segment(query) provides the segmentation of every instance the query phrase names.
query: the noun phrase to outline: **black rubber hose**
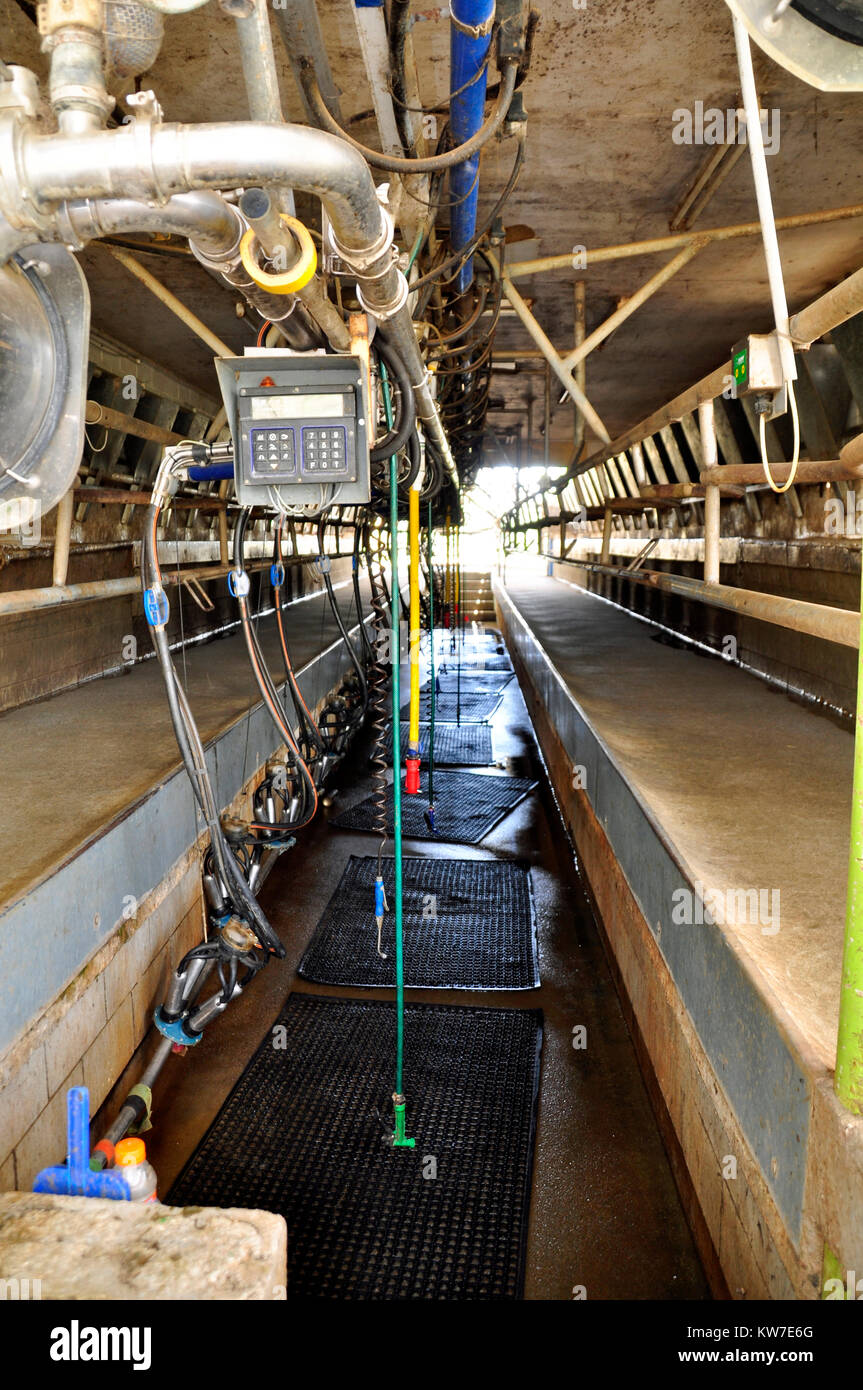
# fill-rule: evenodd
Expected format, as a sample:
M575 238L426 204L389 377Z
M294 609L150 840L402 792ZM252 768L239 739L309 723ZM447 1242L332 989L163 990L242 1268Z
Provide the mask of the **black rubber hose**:
M314 118L322 128L346 141L363 156L372 167L391 172L412 174L433 173L453 168L465 162L480 150L500 129L505 121L516 85L518 73L517 63L510 59L504 71L495 103L487 120L471 138L450 151L420 158L405 158L385 155L358 142L341 127L328 109L321 93L313 70L309 64L301 64L300 78L306 98Z
M239 595L238 602L246 644L255 679L269 714L279 736L287 745L292 756L294 766L298 767L304 788L301 826L313 816L317 807L317 793L312 776L300 753L281 701L271 677L251 622L248 603L245 597ZM244 574L244 539L251 508L244 508L238 517L234 537L234 569Z
M371 462L380 462L388 459L406 445L416 424L416 407L413 389L409 374L401 357L379 332L375 339L373 347L377 355L383 362L390 377L394 378L400 393L400 405L399 416L395 426L370 449Z
M421 493L421 500L428 503L439 495L443 486L445 477L445 470L436 450L433 444L427 438L426 443L426 471L427 475Z
M352 580L356 606L359 617L361 638L365 658L367 665L374 660L374 654L365 623L362 618L362 599L360 585L360 560L361 542L368 562L369 558L369 528L368 521L364 518L361 523L358 517L355 521L352 566Z
M391 0L389 18L390 40L390 53L392 73L392 94L394 101L396 121L403 148L408 156L414 156L414 146L407 104L407 92L404 57L407 38L410 28L410 0Z
M284 608L282 594L283 584L274 585L274 603L286 677L290 688L296 716L302 731L301 738L308 752L314 750L321 757L324 751L324 743L319 730L308 710L297 682L287 644L284 625ZM274 565L282 566L281 545L281 532L278 528L274 541Z
M175 671L165 627L150 627L151 635L164 680L171 718L181 756L210 835L211 846L225 886L235 907L253 928L261 944L279 958L284 958L286 951L245 881L235 858L224 838L200 740L186 697ZM143 573L146 587L161 586L154 541L159 509L152 505L148 509L144 532L143 552L144 560Z
M408 475L403 479L399 480L399 493L407 493L413 485L419 475L422 464L422 452L418 433L414 429L407 443L407 454L410 466Z
M368 690L365 672L349 635L336 599L329 569L322 564L321 571L331 610L359 681L362 695L362 709L359 719L351 720L353 724L359 725L365 718L368 706ZM318 537L321 559L325 558L323 554L325 521L321 519L318 530Z

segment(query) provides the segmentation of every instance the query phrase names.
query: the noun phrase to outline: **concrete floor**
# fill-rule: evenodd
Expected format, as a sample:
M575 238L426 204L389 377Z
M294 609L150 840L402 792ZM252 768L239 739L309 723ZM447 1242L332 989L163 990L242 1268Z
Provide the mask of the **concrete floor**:
M705 1299L710 1295L691 1238L573 856L548 787L520 691L513 682L493 722L496 755L512 773L538 776L541 786L477 848L405 843L407 852L477 858L518 858L532 865L537 911L542 986L537 992L477 994L408 990L419 1001L544 1009L545 1020L540 1107L531 1212L526 1291L528 1299L570 1300L577 1285L585 1286L588 1299ZM373 853L377 843L371 836L334 830L321 817L271 875L261 899L289 950L286 960L271 964L185 1059L171 1059L156 1091L155 1126L147 1142L164 1193L197 1145L290 991L321 992L295 976L296 966L350 854ZM366 793L367 745L359 745L338 780L351 801ZM587 1028L587 1050L572 1049L572 1029L579 1024ZM390 997L387 992L326 988L326 994Z
M726 928L776 1011L797 1031L802 1049L831 1071L834 1066L845 911L854 735L741 669L696 649L670 645L661 630L568 583L513 570L506 580L508 593L595 730L695 880L709 890L761 888L780 891L781 929L772 936L747 923Z

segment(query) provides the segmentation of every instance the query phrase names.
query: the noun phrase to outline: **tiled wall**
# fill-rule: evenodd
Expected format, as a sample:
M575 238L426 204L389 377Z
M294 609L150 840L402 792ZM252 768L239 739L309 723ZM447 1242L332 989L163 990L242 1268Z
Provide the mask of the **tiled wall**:
M0 1060L0 1190L29 1190L41 1168L62 1161L65 1151L67 1090L73 1085L87 1085L93 1116L151 1027L153 1010L163 998L168 979L184 954L202 938L204 921L200 874L200 847L184 854L166 880L140 904L137 914L95 955L67 989ZM241 815L249 798L240 795L231 809Z

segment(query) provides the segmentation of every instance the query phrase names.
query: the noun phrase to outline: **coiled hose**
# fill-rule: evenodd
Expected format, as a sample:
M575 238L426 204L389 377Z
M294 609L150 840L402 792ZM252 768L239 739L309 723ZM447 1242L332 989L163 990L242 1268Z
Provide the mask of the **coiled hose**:
M374 632L374 658L368 672L369 710L373 742L369 761L371 772L374 830L380 837L378 856L378 877L381 878L383 853L387 840L387 759L385 751L385 737L390 718L388 703L389 683L387 665L384 659L390 639L390 623L383 580L385 556L385 529L381 527L369 528L369 572Z

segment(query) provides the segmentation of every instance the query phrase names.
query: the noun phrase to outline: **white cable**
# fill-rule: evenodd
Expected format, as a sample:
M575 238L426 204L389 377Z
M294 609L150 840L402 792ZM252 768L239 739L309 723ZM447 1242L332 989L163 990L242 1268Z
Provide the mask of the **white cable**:
M737 16L733 14L734 34L749 147L771 297L784 380L789 381L797 377L793 346L790 335L788 312L779 247L772 204L767 166L760 120L760 108L756 87L748 32Z
M92 454L97 454L103 452L107 446L109 439L109 432L108 428L103 426L104 434L104 438L102 446L96 448L90 437L85 424L84 429L84 435Z
M312 520L318 518L335 504L342 490L342 484L320 485L320 502L316 504L305 504L294 507L289 506L282 497L279 485L269 485L267 490L271 505L283 515L290 517L295 517ZM327 497L328 489L331 495Z
M31 489L40 486L39 476L27 477L20 475L10 466L6 466L0 465L0 474L11 477L20 484Z
M766 438L766 414L761 414L759 418L759 435L762 463L766 481L774 493L781 494L787 492L794 483L798 467L800 451L800 429L798 412L793 382L788 379L787 384L789 405L792 413L794 446L792 464L788 479L781 487L776 484L771 474L767 455Z

